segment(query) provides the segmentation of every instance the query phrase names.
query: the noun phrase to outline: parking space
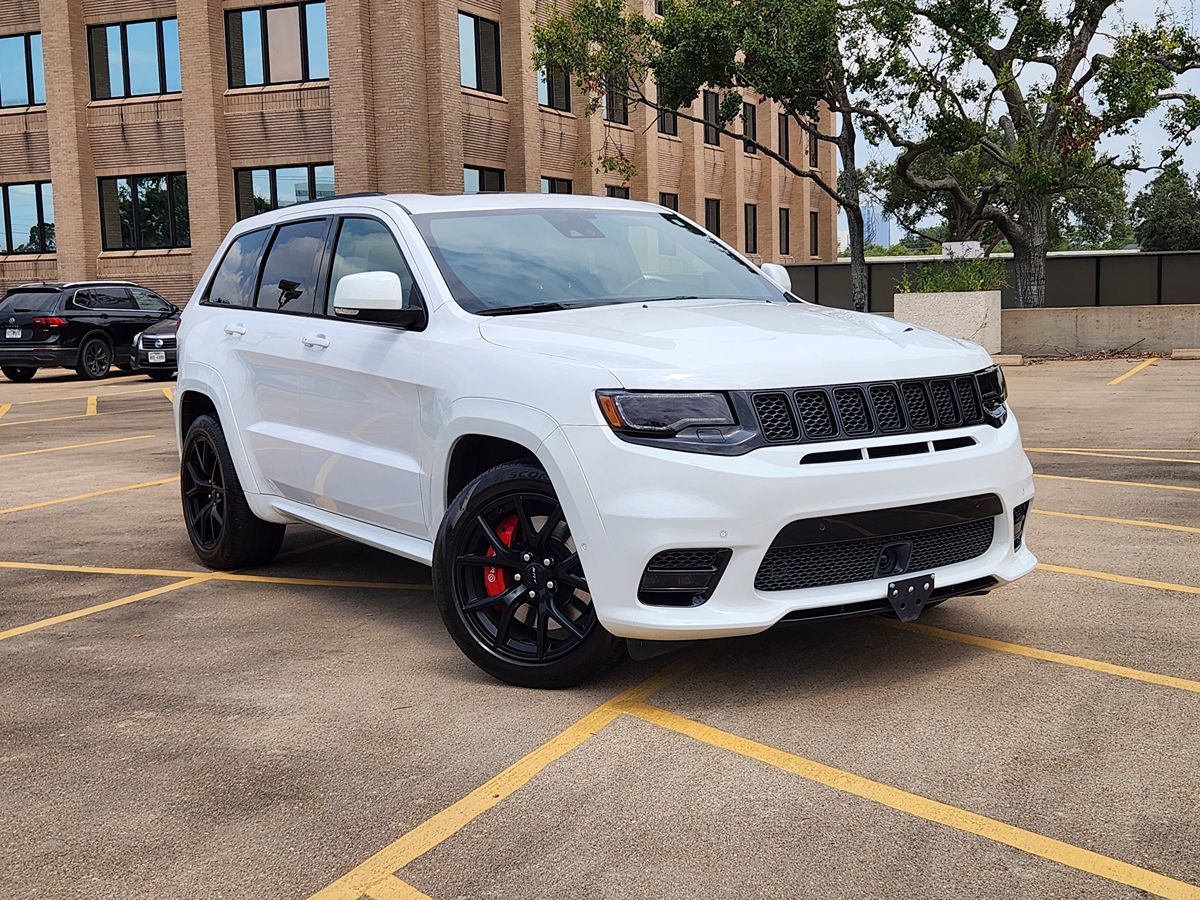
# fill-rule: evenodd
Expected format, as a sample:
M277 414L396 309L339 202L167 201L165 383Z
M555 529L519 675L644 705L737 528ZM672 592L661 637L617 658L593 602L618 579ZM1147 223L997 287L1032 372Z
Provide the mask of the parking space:
M1039 478L1029 539L1043 566L1017 585L929 610L913 627L882 618L845 620L690 646L662 659L626 664L601 681L573 691L542 692L506 687L479 674L447 637L431 598L428 569L306 528L291 527L280 559L253 573L211 574L194 561L180 517L168 386L123 376L92 384L56 377L0 386L0 846L3 896L158 897L613 897L1200 896L1200 633L1196 626L1200 592L1200 364L1163 360L1132 373L1136 360L1045 363L1008 371L1010 391Z

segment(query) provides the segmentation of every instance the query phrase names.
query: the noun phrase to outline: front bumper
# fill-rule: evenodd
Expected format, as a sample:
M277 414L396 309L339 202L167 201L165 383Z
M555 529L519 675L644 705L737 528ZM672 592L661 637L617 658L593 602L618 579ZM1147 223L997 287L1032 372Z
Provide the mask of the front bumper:
M76 366L78 358L78 349L49 346L6 347L0 344L0 365L12 367L55 368L72 368Z
M1024 543L1014 552L1012 509L1034 496L1032 469L1021 446L1018 425L1012 415L1000 429L985 425L939 432L929 439L971 436L975 446L920 455L800 466L805 446L767 447L740 457L715 457L626 444L604 426L566 426L553 433L543 448L554 458L567 495L568 512L599 619L610 632L625 637L653 640L710 638L758 633L800 611L849 606L885 598L889 578L789 591L759 591L753 583L766 552L782 528L794 520L903 506L988 493L999 495L1004 511L996 518L992 544L980 557L932 570L940 589L993 578L1004 584L1031 572L1037 561ZM729 548L733 554L713 595L700 606L682 608L646 605L638 600L638 587L645 565L657 552L678 548ZM890 445L894 437L822 445L821 450Z
M138 348L135 352L135 369L140 370L150 370L177 371L177 350L173 349L159 350L151 350ZM165 353L165 362L150 362L150 352Z

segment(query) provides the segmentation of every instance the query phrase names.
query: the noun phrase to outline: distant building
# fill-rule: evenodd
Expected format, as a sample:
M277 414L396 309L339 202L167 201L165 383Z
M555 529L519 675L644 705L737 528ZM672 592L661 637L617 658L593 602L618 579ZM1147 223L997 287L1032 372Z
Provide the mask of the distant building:
M880 207L874 206L868 206L863 208L864 220L865 241L867 245L875 244L884 247L892 246L891 231L891 222Z

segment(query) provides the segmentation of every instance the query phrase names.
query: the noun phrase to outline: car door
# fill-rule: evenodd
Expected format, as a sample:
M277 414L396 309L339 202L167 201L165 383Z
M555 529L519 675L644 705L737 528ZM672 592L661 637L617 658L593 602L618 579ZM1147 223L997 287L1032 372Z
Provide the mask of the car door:
M108 335L114 346L117 359L128 356L131 351L133 339L149 323L144 314L139 310L127 288L120 286L98 286L90 289L92 315L99 319L99 325Z

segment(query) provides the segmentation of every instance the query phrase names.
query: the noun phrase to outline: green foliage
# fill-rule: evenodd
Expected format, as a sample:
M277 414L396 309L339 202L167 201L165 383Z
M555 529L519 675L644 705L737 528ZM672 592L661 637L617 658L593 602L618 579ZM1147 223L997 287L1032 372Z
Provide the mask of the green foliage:
M999 290L1007 284L1006 266L1003 261L990 258L973 259L956 258L935 262L922 263L910 269L907 265L897 283L896 290L900 293L926 293L969 292Z
M1191 178L1177 161L1167 166L1135 199L1133 205L1134 235L1144 251L1195 250L1200 247L1200 180Z

